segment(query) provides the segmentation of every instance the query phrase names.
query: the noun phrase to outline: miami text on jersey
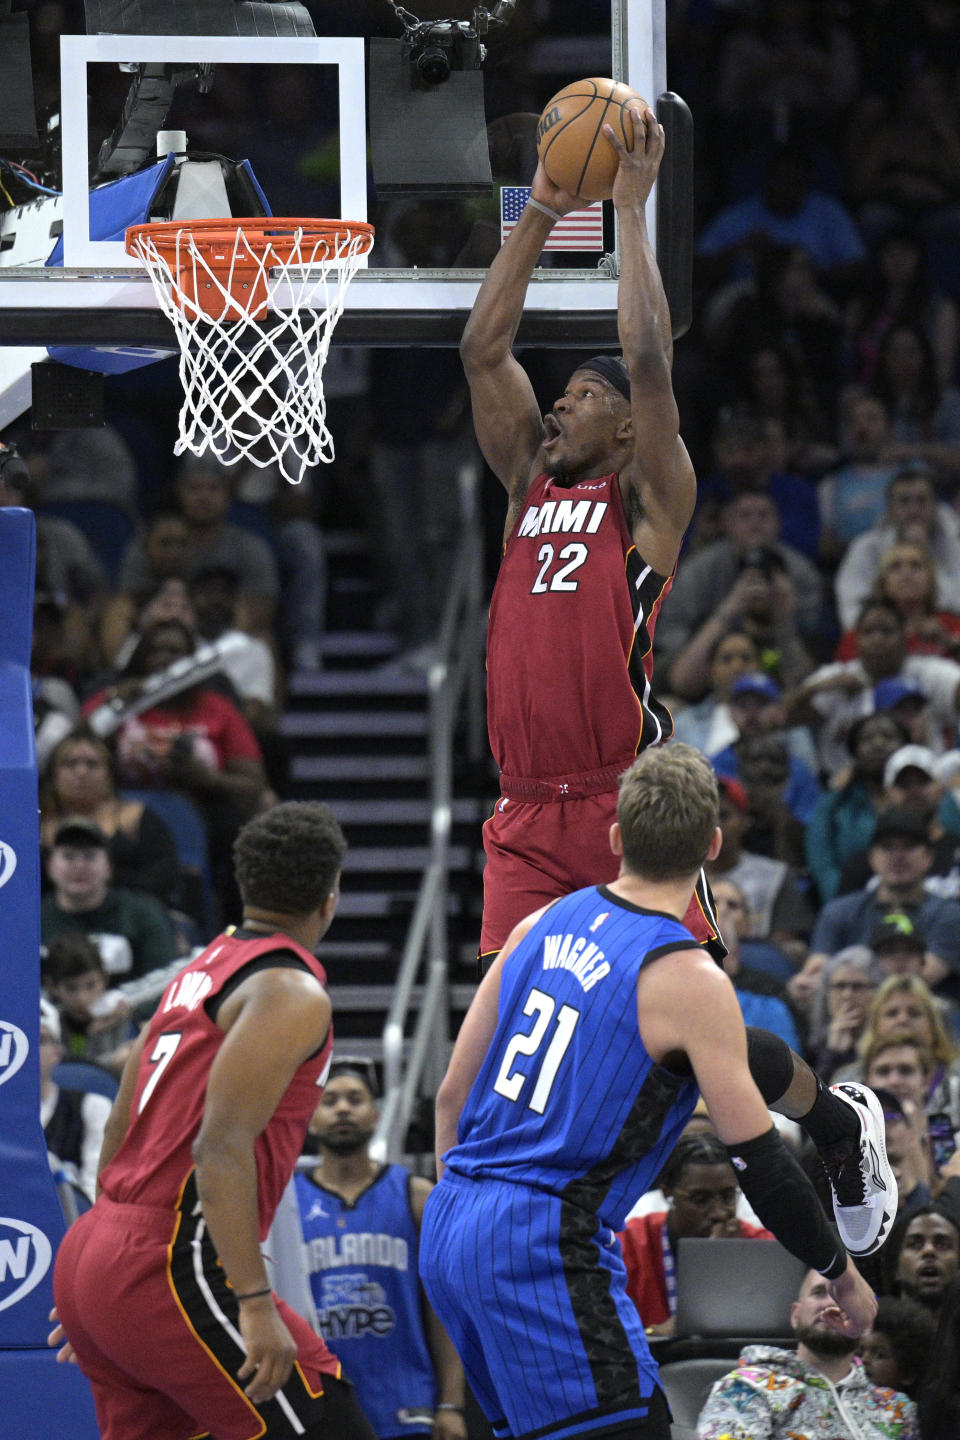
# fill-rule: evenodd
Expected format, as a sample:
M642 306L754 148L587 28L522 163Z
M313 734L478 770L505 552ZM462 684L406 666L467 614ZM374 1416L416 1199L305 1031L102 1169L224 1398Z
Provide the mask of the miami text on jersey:
M609 502L599 501L563 499L559 501L547 501L539 506L530 506L523 514L517 535L531 537L551 533L597 533Z

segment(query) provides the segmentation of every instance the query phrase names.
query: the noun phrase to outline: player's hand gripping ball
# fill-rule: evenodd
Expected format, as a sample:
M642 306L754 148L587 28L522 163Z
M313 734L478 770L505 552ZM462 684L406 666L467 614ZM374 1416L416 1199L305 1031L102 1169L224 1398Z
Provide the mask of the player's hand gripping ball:
M610 198L618 167L618 155L602 128L607 123L630 151L633 147L633 119L626 107L632 101L639 102L641 108L647 108L647 102L627 85L608 78L593 77L572 83L554 95L542 112L537 130L538 155L547 175L554 185L589 202Z

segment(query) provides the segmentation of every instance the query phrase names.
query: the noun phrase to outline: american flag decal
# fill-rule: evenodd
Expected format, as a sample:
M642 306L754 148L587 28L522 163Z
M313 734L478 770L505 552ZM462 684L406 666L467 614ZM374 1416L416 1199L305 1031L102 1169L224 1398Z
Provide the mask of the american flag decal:
M555 224L543 247L545 251L601 252L603 248L603 201L597 201L586 208L570 212ZM501 217L501 244L515 226L531 194L531 187L501 187L500 197Z

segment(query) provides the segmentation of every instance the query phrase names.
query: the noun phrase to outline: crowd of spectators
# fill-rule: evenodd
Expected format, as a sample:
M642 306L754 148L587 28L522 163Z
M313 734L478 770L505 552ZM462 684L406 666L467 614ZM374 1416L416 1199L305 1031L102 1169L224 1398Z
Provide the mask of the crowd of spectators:
M724 845L710 871L745 1015L786 1035L829 1081L855 1075L882 1089L901 1211L878 1281L890 1297L863 1352L871 1380L883 1361L924 1410L915 1318L894 1297L949 1315L937 1344L956 1355L960 1165L960 476L960 9L945 3L675 0L667 5L670 84L691 104L697 132L694 328L678 345L675 377L682 427L700 476L698 509L656 631L656 673L681 737L705 750L722 781ZM331 359L331 424L343 415L343 482L293 491L274 476L206 459L167 464L158 456L143 384L118 390L104 436L18 436L30 471L0 502L34 505L39 519L34 674L45 877L43 936L49 1050L115 1068L154 991L123 986L161 976L232 917L229 847L242 821L290 793L278 722L289 672L321 667L327 580L323 527L341 509L367 527L381 614L411 651L422 652L453 550L455 471L469 445L465 386L449 356L429 357L437 382L410 386L411 357L391 350ZM97 494L126 515L130 533L115 571L64 512L64 503ZM658 1254L682 1229L680 1170L664 1176L665 1209L647 1247ZM402 261L418 262L415 217L405 210L385 235ZM565 352L534 358L548 404L571 363ZM183 810L200 826L200 860L184 860ZM724 1213L736 1180L719 1172L695 1192L716 1188ZM704 1171L722 1166L707 1145L692 1163ZM956 1413L956 1394L937 1394L939 1414ZM666 1287L651 1324L669 1322ZM44 1114L61 1102L48 1088Z

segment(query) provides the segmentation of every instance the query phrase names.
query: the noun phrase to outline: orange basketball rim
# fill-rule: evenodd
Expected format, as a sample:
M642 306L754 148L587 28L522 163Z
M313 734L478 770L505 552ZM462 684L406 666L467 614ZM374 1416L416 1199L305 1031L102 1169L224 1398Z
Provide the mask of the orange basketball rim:
M213 321L261 318L268 307L268 275L271 270L285 274L291 265L306 268L334 263L348 253L364 255L373 247L374 227L366 222L341 220L265 216L227 219L189 219L141 224L127 229L125 247L128 253L142 259L151 251L164 258L174 284L172 299L179 308L190 307Z

